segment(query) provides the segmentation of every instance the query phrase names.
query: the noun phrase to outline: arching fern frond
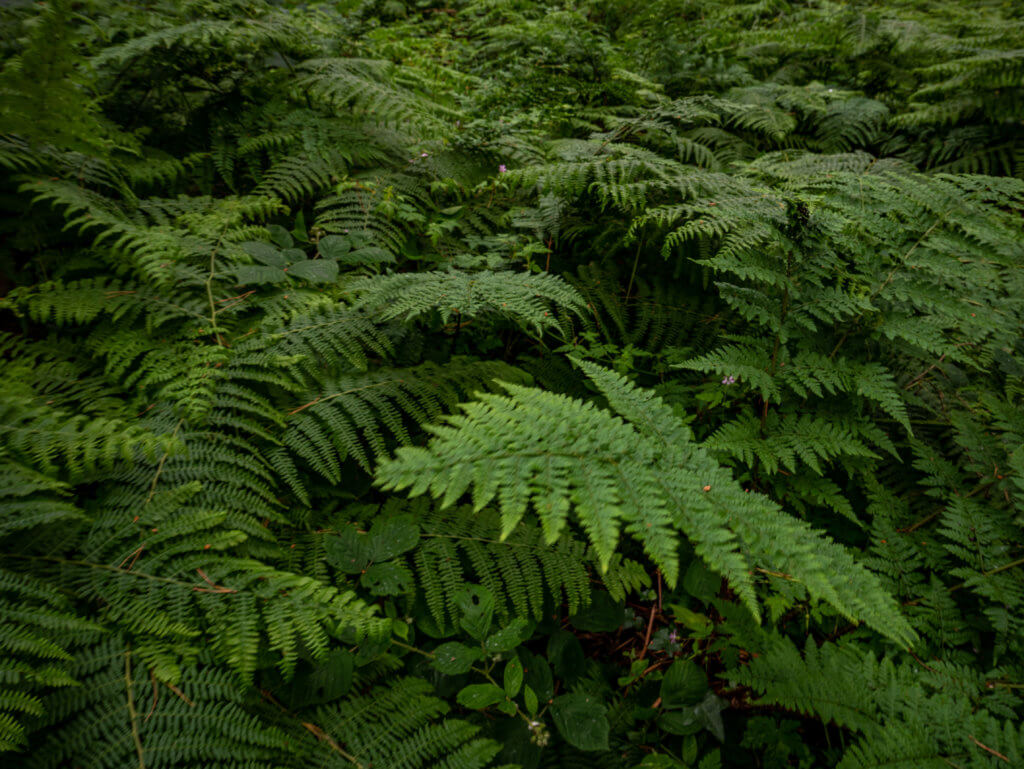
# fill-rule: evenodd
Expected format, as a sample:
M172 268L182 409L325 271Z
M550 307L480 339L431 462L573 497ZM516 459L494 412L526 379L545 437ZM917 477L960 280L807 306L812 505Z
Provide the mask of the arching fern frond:
M585 312L583 299L573 287L555 275L508 272L463 272L452 269L444 272L406 273L366 278L350 283L346 290L356 296L356 306L372 309L382 318L410 320L434 311L440 314L442 322L447 323L454 318L483 316L493 314L511 319L529 328L537 330L556 325L556 310L580 316Z
M446 424L429 428L435 435L426 448L403 448L393 460L378 465L377 480L385 489L409 489L414 496L428 492L450 505L472 488L474 508L481 509L496 498L502 513L502 533L509 534L530 508L538 515L549 543L563 533L571 511L587 533L603 566L609 562L622 530L640 542L671 585L678 579L677 543L683 533L712 568L723 574L753 613L759 613L749 572L762 564L803 583L811 594L832 604L845 615L864 621L900 642L910 642L914 633L875 577L856 564L845 549L784 513L766 498L746 492L688 436L688 431L661 400L590 364L590 371L617 411L638 422L636 427L587 403L523 387L508 385L509 396L489 395L463 406L464 414L448 418Z
M357 111L365 118L383 123L410 123L436 131L442 124L441 116L451 116L452 112L437 103L426 100L411 90L396 86L388 76L394 65L387 61L351 58L309 59L301 64L302 77L296 82L296 89L340 112Z
M384 456L387 451L386 434L403 446L411 443L406 419L416 425L432 421L454 408L459 399L479 389L492 389L497 380L525 381L526 375L515 368L499 361L480 361L455 358L442 366L428 362L407 369L377 369L370 373L341 376L322 382L320 393L292 410L281 438L284 448L293 453L303 464L334 483L340 482L341 463L350 456L369 472L372 458Z

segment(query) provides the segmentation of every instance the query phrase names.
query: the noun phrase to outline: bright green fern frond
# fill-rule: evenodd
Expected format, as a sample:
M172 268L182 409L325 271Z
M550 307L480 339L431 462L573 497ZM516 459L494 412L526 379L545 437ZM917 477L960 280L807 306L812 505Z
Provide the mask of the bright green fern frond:
M409 488L413 495L429 492L449 505L471 489L476 510L497 498L505 535L510 533L530 508L539 516L548 541L557 540L573 511L605 565L610 559L622 529L641 544L671 585L678 577L677 543L680 532L689 538L701 558L726 577L752 611L758 612L750 571L761 563L805 584L810 593L827 601L849 616L863 620L900 641L909 641L914 635L876 579L855 563L847 551L781 511L761 495L747 493L698 446L680 440L685 428L672 428L673 441L657 440L591 404L519 386L507 386L510 396L489 395L463 406L465 414L449 418L446 425L429 428L435 434L427 448L400 448L395 459L378 465L377 480L385 488ZM624 379L609 386L624 409L637 410L638 397Z

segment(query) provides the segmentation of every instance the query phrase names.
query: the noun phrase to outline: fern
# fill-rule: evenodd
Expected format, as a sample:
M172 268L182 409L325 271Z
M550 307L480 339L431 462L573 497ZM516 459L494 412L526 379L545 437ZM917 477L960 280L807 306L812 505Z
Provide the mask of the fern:
M731 671L736 680L765 694L763 701L815 716L864 736L848 748L838 765L847 769L860 769L886 762L897 765L940 766L954 760L969 766L996 766L996 761L1013 763L1020 754L1021 736L1016 724L1005 723L984 708L983 688L971 686L964 692L946 673L930 668L926 679L910 664L895 665L891 659L880 660L870 653L864 655L847 646L828 644L819 648L809 645L802 656L790 640L776 637L769 640L763 652L744 669ZM981 707L971 708L971 700L978 700Z
M212 766L236 766L240 760L251 766L275 766L287 752L288 736L282 729L261 723L250 710L252 703L239 694L228 671L208 665L186 675L177 685L161 683L147 675L144 658L123 638L114 637L90 643L79 651L74 671L83 684L53 695L48 703L48 725L53 732L44 749L28 759L27 767L58 766L69 757L93 767L133 765L169 766L179 762L199 762ZM98 749L80 758L81 746L92 745Z
M556 309L579 316L583 314L582 301L578 294L560 279L551 275L517 275L513 273L462 273L452 271L427 274L402 274L363 279L350 284L347 290L356 296L357 306L373 309L383 319L412 319L434 310L438 312L443 323L450 323L455 316L470 317L492 313L507 317L536 330L556 325L556 317L552 311Z
M491 382L500 378L523 380L523 375L515 369L499 362L452 360L443 368L427 362L414 368L390 371L379 369L371 374L322 381L323 390L313 398L292 410L282 441L286 448L327 479L339 483L341 463L350 455L369 471L371 465L369 455L379 458L387 453L382 426L400 443L409 444L411 440L402 415L407 413L414 423L421 424L436 418L455 406L461 394L488 387Z
M431 430L436 434L428 449L400 449L395 460L378 466L378 478L385 488L409 488L413 496L429 491L448 505L473 487L474 508L479 509L497 497L502 513L502 531L509 534L530 506L540 518L548 541L554 541L566 527L568 512L574 508L603 565L609 564L621 527L640 542L671 584L677 580L679 567L675 552L681 530L711 567L722 572L756 615L758 611L749 571L753 563L764 562L787 573L850 616L857 616L901 640L910 640L909 629L866 571L858 577L870 592L851 591L833 581L831 562L853 565L848 554L783 515L766 500L747 494L698 447L688 444L686 428L667 412L664 404L597 369L594 376L608 394L614 408L628 418L645 420L638 430L589 404L516 386L508 386L511 397L487 396L464 407L465 416L450 417L448 425Z
M762 0L548 3L469 0L448 4L164 0L149 4L48 2L0 8L0 519L0 750L11 764L44 767L547 767L998 767L1022 764L1024 596L1024 298L1021 10L1011 3Z
M591 579L587 566L597 567L597 561L590 549L567 534L561 536L552 547L546 544L539 526L524 521L507 537L501 538L500 520L495 511L487 510L479 514L467 507L444 510L413 506L417 513L421 541L406 558L417 587L438 628L453 628L461 614L455 598L465 583L477 583L488 589L497 598L497 613L506 621L514 617L529 618L539 621L564 600L570 613L577 613L591 602ZM615 558L601 580L613 597L622 601L630 591L648 583L648 578L636 562Z

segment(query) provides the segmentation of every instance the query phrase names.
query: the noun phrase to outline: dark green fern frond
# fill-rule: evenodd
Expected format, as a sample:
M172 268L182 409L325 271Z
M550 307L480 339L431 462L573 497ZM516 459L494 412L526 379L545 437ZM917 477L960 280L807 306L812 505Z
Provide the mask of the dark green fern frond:
M379 369L369 373L338 377L322 382L320 392L291 411L282 440L283 445L308 467L334 483L340 482L341 463L350 456L369 472L372 466L371 457L377 459L387 454L386 433L401 445L411 444L407 419L414 425L435 421L443 414L452 411L460 399L478 390L492 389L497 381L524 381L527 377L515 368L499 361L475 361L456 358L441 366L429 362L405 369Z
M100 628L96 623L76 615L71 609L70 600L45 581L4 569L0 569L0 647L5 652L0 668L0 751L18 750L26 745L26 730L23 721L43 716L45 695L56 688L78 685L67 664L73 659L68 642L78 634L94 632ZM50 523L51 521L36 521L35 526Z
M114 635L77 649L72 671L82 684L54 694L45 700L45 748L27 757L25 767L59 767L69 760L89 769L105 769L121 766L153 766L199 765L222 768L244 766L269 769L287 760L289 737L283 730L255 714L255 697L238 689L231 672L206 662L188 670L175 685L154 679L146 658L124 637ZM94 750L82 751L84 745L92 745Z
M442 124L442 117L451 117L450 111L421 97L412 91L395 86L388 77L393 65L386 61L352 58L307 59L302 65L303 76L296 82L296 89L310 94L312 98L339 112L357 111L365 119L387 123L409 123L436 131Z
M417 588L439 629L455 627L461 614L456 602L459 591L465 584L482 584L496 597L498 614L505 622L514 617L540 619L565 601L571 615L590 603L591 590L589 569L597 569L597 559L588 547L565 532L552 544L546 542L540 526L528 521L521 522L509 536L502 538L498 512L488 509L476 514L470 507L424 510L417 505L421 542L406 558L412 568ZM628 591L648 583L647 575L633 562L616 556L601 579L617 600L622 600Z
M449 769L482 769L489 766L501 747L498 743L481 735L480 727L460 719L446 718L450 706L434 694L431 685L422 679L405 677L395 680L388 685L377 686L364 694L351 696L336 705L323 706L308 714L307 735L301 745L302 753L311 761L333 762L342 759L343 765L366 769L373 767L407 767L411 769L426 769L430 767L445 767Z
M506 272L464 272L450 270L445 272L407 273L367 278L349 284L346 290L356 297L357 306L371 309L382 318L410 320L436 310L444 324L456 317L473 317L494 314L512 319L529 328L539 330L557 326L556 310L581 316L585 313L583 298L559 277L545 273L538 274Z
M384 357L392 350L392 343L367 315L343 305L331 305L315 309L311 312L293 317L280 326L268 328L263 337L244 342L241 348L244 352L268 350L295 361L299 367L309 370L332 368L336 360L343 360L356 369L366 369L368 351Z
M931 667L924 681L915 663L894 664L893 659L880 660L849 645L826 644L818 648L808 641L803 655L789 639L770 637L764 650L745 667L732 670L730 675L764 695L761 702L776 704L797 712L811 714L862 735L861 739L849 747L838 765L844 769L866 769L888 763L896 765L938 767L954 761L960 766L982 769L1015 763L1024 757L1021 727L986 711L982 686L969 687L969 692L959 691L964 683L949 679Z

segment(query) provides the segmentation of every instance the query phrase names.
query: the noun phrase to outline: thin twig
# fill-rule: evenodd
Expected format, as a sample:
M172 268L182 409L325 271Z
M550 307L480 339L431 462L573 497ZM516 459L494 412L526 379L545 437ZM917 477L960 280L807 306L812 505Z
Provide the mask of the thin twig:
M972 735L968 735L968 738L979 747L1000 759L1010 764L1010 759L1001 753L985 745L979 741Z
M328 745L347 761L360 769L367 769L358 760L355 756L344 750L340 745L332 736L316 725L309 722L300 721L301 725L317 738L320 741ZM260 692L262 697L279 708L281 712L290 717L295 718L295 715L286 708L266 689L261 689Z
M153 695L153 700L150 708L143 722L148 722L155 711L158 701L158 690L157 683L154 671L152 669L149 671Z
M655 604L651 606L649 619L644 641L644 645L638 657L641 660L645 658L650 642L655 617L659 606ZM660 581L660 572L658 572L658 578Z
M168 687L173 693L191 707L195 707L195 703L188 698L178 687L171 683L164 681L164 685Z
M211 581L209 578L201 568L196 568L197 572L207 584L211 585L211 589L197 587L193 587L193 591L198 592L213 593L230 594L237 593L237 590L218 585Z

